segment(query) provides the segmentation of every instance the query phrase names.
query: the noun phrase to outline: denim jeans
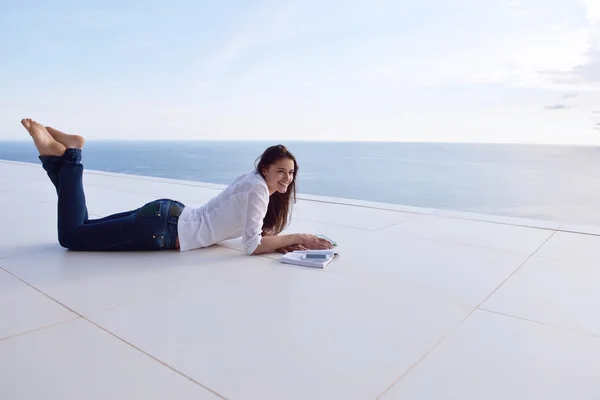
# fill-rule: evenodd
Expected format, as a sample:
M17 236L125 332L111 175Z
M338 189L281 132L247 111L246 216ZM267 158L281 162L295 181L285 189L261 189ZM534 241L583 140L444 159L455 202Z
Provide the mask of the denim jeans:
M81 149L68 149L63 156L39 156L42 165L56 189L58 197L58 237L60 245L70 250L83 251L118 251L174 249L177 238L177 222L184 205L179 202L168 199L159 199L148 203L139 208L98 219L89 219L82 182L83 166L81 162L82 154Z

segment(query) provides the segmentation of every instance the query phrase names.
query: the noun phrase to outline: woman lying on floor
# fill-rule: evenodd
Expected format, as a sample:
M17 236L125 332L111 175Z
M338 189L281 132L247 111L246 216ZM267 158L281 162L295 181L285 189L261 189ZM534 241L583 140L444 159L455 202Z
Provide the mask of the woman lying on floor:
M284 252L299 249L330 249L333 245L328 241L310 234L298 234L278 235L286 227L295 193L295 179L298 169L295 157L283 146L271 146L264 151L255 169L239 177L223 191L200 207L191 207L170 199L159 199L148 203L137 209L112 215L99 219L89 219L82 181L83 167L81 160L84 140L81 136L66 134L28 118L20 121L32 137L44 169L55 187L58 195L58 237L60 245L70 250L85 251L109 251L178 249L184 251L210 246L225 240L242 237L246 253L252 255L277 251Z

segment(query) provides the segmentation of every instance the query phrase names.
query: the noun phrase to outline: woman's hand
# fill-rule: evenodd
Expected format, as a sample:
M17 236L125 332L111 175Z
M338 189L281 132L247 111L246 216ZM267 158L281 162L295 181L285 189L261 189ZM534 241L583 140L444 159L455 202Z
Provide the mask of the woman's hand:
M302 245L298 244L296 244L290 246L278 249L277 248L277 252L284 254L288 253L286 252L291 252L297 250L308 250L307 248Z
M311 234L299 234L299 240L300 244L308 250L322 250L331 249L335 246L328 240L321 238Z

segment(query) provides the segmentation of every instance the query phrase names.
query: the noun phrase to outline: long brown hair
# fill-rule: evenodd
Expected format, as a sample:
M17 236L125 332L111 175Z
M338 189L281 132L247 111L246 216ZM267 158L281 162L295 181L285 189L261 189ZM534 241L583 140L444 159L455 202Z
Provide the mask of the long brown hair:
M293 179L285 193L274 192L270 197L267 211L263 221L262 232L272 235L276 235L285 229L291 218L292 208L292 204L296 202L296 176L298 172L298 167L296 159L292 153L283 145L277 145L267 148L257 160L256 167L256 171L262 176L263 169L267 169L271 165L282 159L288 158L294 162Z

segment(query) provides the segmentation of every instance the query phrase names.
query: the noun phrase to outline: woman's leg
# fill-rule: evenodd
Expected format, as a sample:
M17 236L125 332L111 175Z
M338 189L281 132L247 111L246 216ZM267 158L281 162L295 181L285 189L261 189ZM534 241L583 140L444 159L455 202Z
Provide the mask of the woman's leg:
M56 176L58 199L58 227L59 241L62 246L74 250L156 250L171 247L171 235L167 233L168 221L174 219L172 201L163 199L152 202L132 212L120 213L86 224L87 212L82 181L83 169L81 162L81 149L66 147L54 140L43 126L32 120L22 120L23 124L33 137L45 169Z
M82 149L85 142L83 137L76 135L70 135L50 127L46 127L46 130L54 140L63 145L66 149L73 148ZM48 158L44 161L41 157L42 165L51 181L55 187L58 195L59 189L59 184L58 175L63 162L60 158ZM88 223L88 213L86 207L84 222Z
M66 149L74 148L77 149L82 149L85 143L85 140L82 136L65 133L49 126L45 126L46 129L53 139L65 146ZM58 193L59 189L58 182L59 184L58 175L61 167L63 163L63 159L57 159L48 158L42 160L42 164ZM137 210L132 210L107 216L102 218L89 220L87 206L83 223L88 224L97 223L129 216Z
M127 217L131 215L140 209L135 209L137 210L132 210L124 212L114 214L106 216L101 218L95 219L89 219L85 221L85 224L92 224L122 218Z
M81 160L82 154L81 149L67 149L61 157L43 156L39 156L43 164L54 163L62 163L58 175L58 223L59 243L64 247L70 248L72 243L74 243L78 228L85 223L87 210L85 196L82 183L83 167Z
M152 202L132 212L119 213L90 223L86 223L86 202L82 179L84 167L81 162L82 153L80 149L66 149L65 154L59 158L63 163L59 171L58 216L59 243L64 247L72 250L89 251L157 250L164 247L164 230L163 203L159 201ZM43 162L52 161L53 157L42 157Z
M53 139L62 144L68 149L71 148L82 149L85 143L85 139L81 136L72 134L68 134L49 126L45 126L46 129ZM58 194L58 172L63 162L48 162L43 164L51 180L56 188ZM97 223L129 216L138 210L132 210L107 216L99 219L89 219L87 209L86 212L84 223L87 224Z

